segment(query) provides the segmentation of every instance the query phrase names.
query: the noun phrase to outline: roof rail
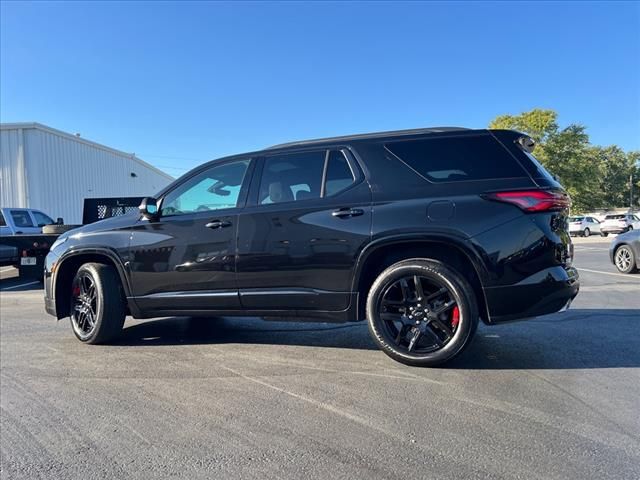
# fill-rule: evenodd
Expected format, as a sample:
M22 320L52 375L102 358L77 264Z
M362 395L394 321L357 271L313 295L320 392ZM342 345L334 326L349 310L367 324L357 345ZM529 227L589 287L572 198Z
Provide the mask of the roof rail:
M402 130L388 131L340 136L306 140L289 142L275 145L266 148L265 150L277 149L282 148L296 146L311 145L321 143L326 143L350 140L359 140L376 138L381 137L386 137L412 135L435 133L439 133L453 131L469 130L468 128L460 127L429 127L431 128L408 129Z

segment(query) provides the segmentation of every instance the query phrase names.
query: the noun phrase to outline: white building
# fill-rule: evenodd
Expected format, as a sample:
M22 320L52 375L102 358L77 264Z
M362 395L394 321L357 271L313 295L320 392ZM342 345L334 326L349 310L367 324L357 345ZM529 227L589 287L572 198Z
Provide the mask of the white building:
M171 176L130 154L36 123L0 123L0 207L14 207L35 208L43 211L53 218L63 217L66 224L81 224L84 198L151 196L173 180Z

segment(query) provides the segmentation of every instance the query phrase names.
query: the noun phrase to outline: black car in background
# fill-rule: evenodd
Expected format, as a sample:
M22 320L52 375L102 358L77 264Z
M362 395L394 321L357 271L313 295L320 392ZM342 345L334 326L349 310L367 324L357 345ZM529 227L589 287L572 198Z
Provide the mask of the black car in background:
M472 338L479 320L491 324L556 312L568 306L579 290L578 272L571 266L573 250L566 223L570 200L561 186L531 155L532 141L521 133L512 131L435 128L349 136L291 143L213 161L191 171L152 198L144 199L138 214L104 220L61 236L47 257L45 276L45 310L58 318L70 316L74 334L85 343L111 342L121 331L126 314L141 318L175 315L203 316L237 315L338 322L358 321L366 317L374 340L384 352L402 363L426 366L441 364L459 354Z

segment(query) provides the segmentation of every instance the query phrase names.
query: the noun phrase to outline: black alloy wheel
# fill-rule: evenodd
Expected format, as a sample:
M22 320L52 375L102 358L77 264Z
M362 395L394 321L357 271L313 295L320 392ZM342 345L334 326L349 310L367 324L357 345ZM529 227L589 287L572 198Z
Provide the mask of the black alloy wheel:
M105 343L113 339L121 332L126 314L125 297L121 286L120 279L114 267L108 265L96 263L86 263L79 268L71 284L70 312L69 314L73 331L77 338L84 343L92 344Z
M407 364L422 366L432 366L440 364L459 354L472 338L478 323L477 306L473 289L463 276L439 262L425 259L415 259L401 262L386 269L374 283L369 294L367 305L367 315L371 334L383 351L393 358Z

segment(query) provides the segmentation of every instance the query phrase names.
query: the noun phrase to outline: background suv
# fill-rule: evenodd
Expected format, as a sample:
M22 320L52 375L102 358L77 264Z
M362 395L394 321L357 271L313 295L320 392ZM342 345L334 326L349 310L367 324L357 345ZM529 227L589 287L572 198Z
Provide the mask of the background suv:
M569 226L569 233L572 235L580 235L588 238L591 234L601 234L600 227L600 222L593 217L587 216L573 216L568 218Z
M412 365L437 365L459 354L472 338L479 320L491 324L555 312L567 306L579 290L578 274L572 266L572 245L567 229L568 195L531 155L532 141L519 132L438 128L359 135L290 143L214 161L198 167L141 204L140 215L122 216L89 225L60 236L46 260L45 299L47 311L59 318L70 316L74 334L86 344L110 341L121 331L126 313L138 318L174 315L248 315L341 322L367 319L371 335L382 350L395 359Z
M640 229L640 218L634 214L607 214L601 225L601 231L605 236L611 233L624 233L636 229Z

